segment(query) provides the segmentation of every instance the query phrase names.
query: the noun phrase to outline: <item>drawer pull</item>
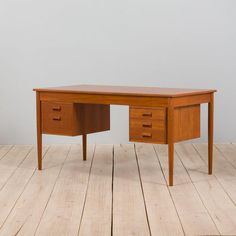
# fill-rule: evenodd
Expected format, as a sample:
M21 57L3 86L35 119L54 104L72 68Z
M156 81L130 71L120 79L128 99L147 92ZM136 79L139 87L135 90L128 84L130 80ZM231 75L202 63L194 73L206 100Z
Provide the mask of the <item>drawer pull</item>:
M53 120L58 121L62 120L61 119L61 117L53 117Z
M151 138L152 136L152 134L150 133L142 133L142 137L147 138Z
M152 123L144 123L141 125L145 128L151 128L152 127Z
M146 112L142 114L142 116L147 117L152 117L152 112Z
M61 111L61 107L60 106L56 106L52 108L52 110L57 111Z

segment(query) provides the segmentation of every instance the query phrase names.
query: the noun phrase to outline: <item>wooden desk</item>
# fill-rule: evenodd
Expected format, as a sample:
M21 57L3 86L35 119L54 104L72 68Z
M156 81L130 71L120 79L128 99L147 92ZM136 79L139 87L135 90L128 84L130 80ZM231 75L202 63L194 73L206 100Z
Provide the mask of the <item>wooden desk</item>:
M150 143L168 144L169 166L169 185L173 186L174 152L174 143L200 137L200 105L203 103L208 103L208 173L212 175L213 143L213 128L214 96L215 90L178 89L150 87L134 87L112 86L83 85L69 86L49 88L38 88L33 90L36 91L37 115L37 134L38 156L38 169L42 170L42 134L66 135L70 136L83 135L83 159L86 160L86 134L110 130L110 105L129 105L129 136L131 141Z

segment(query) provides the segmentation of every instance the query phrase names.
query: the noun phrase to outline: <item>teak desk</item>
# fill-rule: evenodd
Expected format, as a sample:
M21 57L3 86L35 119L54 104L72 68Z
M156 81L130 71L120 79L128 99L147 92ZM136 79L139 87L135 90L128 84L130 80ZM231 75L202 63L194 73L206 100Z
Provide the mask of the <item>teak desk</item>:
M70 136L83 135L83 159L86 160L86 152L87 134L104 131L110 129L110 105L129 105L129 137L130 141L164 144L168 144L169 166L169 185L173 186L174 152L174 143L200 137L200 105L203 103L208 103L208 173L212 175L213 143L213 130L214 96L215 90L177 89L172 89L153 87L134 87L112 86L83 85L69 86L49 88L38 88L33 90L36 91L37 113L37 134L38 156L38 169L42 170L42 134L66 135Z

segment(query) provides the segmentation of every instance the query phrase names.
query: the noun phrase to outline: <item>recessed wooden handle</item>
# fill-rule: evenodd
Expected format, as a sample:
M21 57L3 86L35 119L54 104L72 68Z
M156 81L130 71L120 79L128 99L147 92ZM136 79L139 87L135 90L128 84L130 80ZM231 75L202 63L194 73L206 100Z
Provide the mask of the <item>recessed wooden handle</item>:
M152 117L152 112L146 112L142 114L142 116L146 117L149 116L147 117Z
M145 122L147 123L143 123L142 126L145 128L151 128L152 127L152 123L150 122Z
M59 116L57 117L53 117L53 120L58 121L62 120L61 119L61 117Z
M152 134L150 133L142 133L142 137L147 138L151 138L152 136Z
M54 111L61 111L61 106L56 106L52 108Z

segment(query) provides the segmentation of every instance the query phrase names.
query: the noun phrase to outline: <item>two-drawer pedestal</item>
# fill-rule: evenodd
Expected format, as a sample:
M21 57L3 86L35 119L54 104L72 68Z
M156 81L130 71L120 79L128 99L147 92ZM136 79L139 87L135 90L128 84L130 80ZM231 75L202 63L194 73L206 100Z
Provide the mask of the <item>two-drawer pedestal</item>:
M92 133L110 130L110 105L86 104L67 103L57 102L46 102L42 102L42 132L46 134L62 135L73 136Z

